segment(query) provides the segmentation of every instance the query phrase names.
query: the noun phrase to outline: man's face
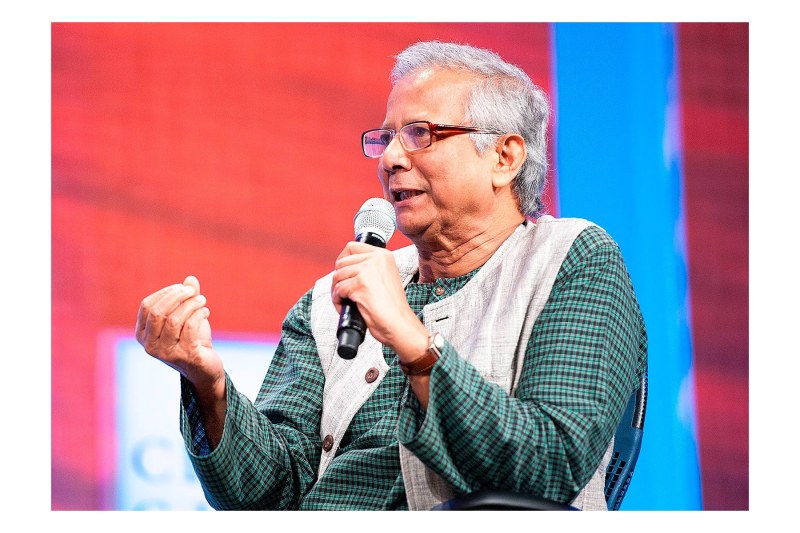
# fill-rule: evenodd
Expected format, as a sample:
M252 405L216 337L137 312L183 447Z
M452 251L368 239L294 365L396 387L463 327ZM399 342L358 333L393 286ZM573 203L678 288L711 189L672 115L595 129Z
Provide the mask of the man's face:
M498 160L497 152L490 150L482 156L478 155L468 134L438 137L434 136L430 147L409 153L403 148L398 138L393 139L379 160L378 171L386 199L394 205L399 230L411 239L455 239L472 233L484 223L493 198L491 173ZM434 124L464 125L464 107L475 78L469 73L448 70L426 69L401 79L391 92L388 100L386 117L382 127L398 130L411 122L426 120Z

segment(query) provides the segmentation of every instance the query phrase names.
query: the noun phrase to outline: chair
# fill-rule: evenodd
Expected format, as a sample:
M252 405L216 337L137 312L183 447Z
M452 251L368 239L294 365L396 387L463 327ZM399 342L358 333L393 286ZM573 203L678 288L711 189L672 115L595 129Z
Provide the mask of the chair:
M645 372L639 387L631 395L622 418L619 423L615 432L612 456L607 467L605 481L605 497L609 510L618 510L628 489L639 454L642 442L648 392L648 380ZM432 510L579 510L573 506L526 494L489 490L481 490L464 496L452 499L437 506Z

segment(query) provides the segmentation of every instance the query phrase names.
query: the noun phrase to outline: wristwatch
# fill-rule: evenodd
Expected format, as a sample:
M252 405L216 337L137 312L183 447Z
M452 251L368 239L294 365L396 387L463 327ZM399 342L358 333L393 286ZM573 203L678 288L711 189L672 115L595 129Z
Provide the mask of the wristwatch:
M439 332L435 332L429 338L429 345L425 354L421 357L407 364L401 362L399 365L404 374L414 376L430 374L432 368L441 356L444 345L444 339Z

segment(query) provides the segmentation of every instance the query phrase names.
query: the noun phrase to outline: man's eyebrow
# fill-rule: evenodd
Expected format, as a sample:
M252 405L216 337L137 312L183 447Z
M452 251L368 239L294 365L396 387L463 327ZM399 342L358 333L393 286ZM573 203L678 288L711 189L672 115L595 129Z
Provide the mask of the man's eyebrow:
M409 120L405 122L399 127L396 129L398 130L405 126L413 123L422 122L427 122L423 119L412 119L414 120ZM379 127L379 129L395 129L387 125L385 121L384 124L383 122Z

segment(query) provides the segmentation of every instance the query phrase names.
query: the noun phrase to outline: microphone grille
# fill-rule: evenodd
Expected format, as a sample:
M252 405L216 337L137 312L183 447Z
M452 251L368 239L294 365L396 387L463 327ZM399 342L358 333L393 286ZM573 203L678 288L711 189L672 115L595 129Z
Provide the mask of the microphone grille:
M394 233L396 226L395 211L391 204L383 198L371 198L365 202L355 216L354 221L354 229L356 238L366 232L370 232L379 235L386 243Z

